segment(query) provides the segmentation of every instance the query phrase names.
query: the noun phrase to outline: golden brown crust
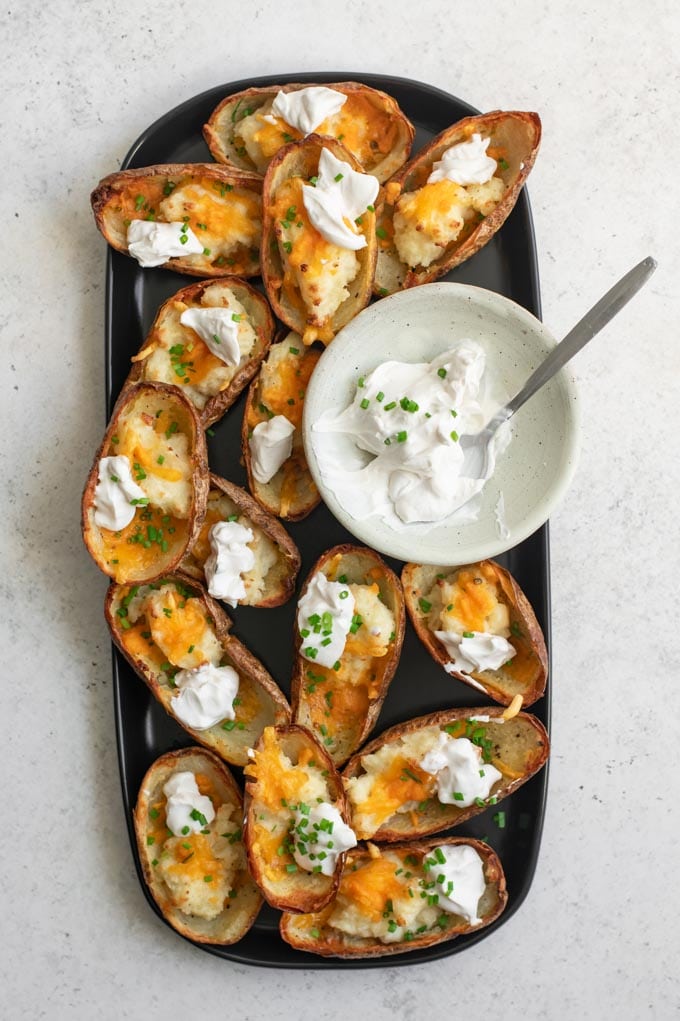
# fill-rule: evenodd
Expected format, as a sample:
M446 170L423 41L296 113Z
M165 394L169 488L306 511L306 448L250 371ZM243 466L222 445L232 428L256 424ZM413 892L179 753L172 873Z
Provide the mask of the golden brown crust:
M254 196L259 209L261 202L262 180L258 175L213 164L198 164L183 163L158 165L115 172L102 179L91 194L91 203L97 227L111 246L124 254L128 254L126 220L147 219L149 214L141 216L131 200L133 195L148 187L154 216L157 203L171 194L180 178L183 182L205 180L215 187L222 199L236 199L244 192ZM242 277L257 276L260 272L258 244L256 237L252 244L227 257L213 252L202 256L196 255L170 259L161 267L192 276L207 277L221 277L230 273ZM197 225L191 221L189 225L193 228Z
M374 288L375 293L383 294L433 281L468 259L483 247L501 227L512 210L536 158L541 138L541 122L537 113L519 111L494 111L486 114L465 118L439 134L388 182L381 195L377 210L378 226L383 236L379 246ZM397 200L402 193L415 191L425 184L433 165L448 148L466 140L474 131L492 139L492 145L502 147L507 169L502 169L499 175L506 185L506 192L491 213L470 230L464 230L459 238L447 245L440 257L426 267L409 266L402 261L393 243L393 217Z
M496 671L475 672L468 675L455 671L451 675L486 694L503 705L509 705L516 695L521 694L524 706L531 705L544 694L548 672L548 656L543 634L530 603L510 573L494 561L488 560L476 564L453 567L430 565L406 564L402 571L402 581L407 609L416 633L432 657L443 667L451 661L445 649L428 625L429 611L423 609L420 600L432 590L438 576L452 577L463 570L484 570L490 572L501 589L509 611L511 633L509 640L518 653L508 664Z
M176 320L176 329L185 333L188 342L196 342L196 334L190 328L181 326L178 321L181 311L177 308L178 304L190 307L210 307L203 302L205 291L224 285L244 307L256 335L255 345L249 356L241 361L228 385L213 396L208 397L204 405L200 408L194 400L190 390L186 390L178 376L175 383L194 403L203 428L207 428L221 418L252 379L269 349L274 332L274 320L267 301L254 287L234 277L227 277L223 279L210 279L182 288L163 303L159 309L139 352L133 360L130 371L124 385L125 389L137 382L151 379L148 373L148 355L157 347L163 347L160 337L165 326Z
M126 644L127 629L121 624L125 619L125 600L130 598L129 587L111 583L105 601L105 615L114 643L131 666L147 685L154 696L172 718L198 742L232 764L243 767L248 760L247 751L256 741L266 726L287 724L290 719L290 709L286 698L264 666L241 642L229 633L232 622L220 605L194 579L179 570L160 579L162 583L178 585L201 603L223 651L221 665L231 665L239 675L239 704L235 708L235 720L217 724L205 730L196 730L187 726L173 713L172 702L177 690L172 686L170 675L154 659L152 651L146 660Z
M204 519L209 485L206 441L203 429L193 406L177 387L149 382L136 384L126 388L118 398L102 441L97 451L83 492L81 514L82 535L86 546L98 567L107 575L120 583L150 581L176 568L200 531ZM180 432L184 432L189 438L189 455L192 468L191 475L192 501L188 518L176 526L173 535L165 530L165 549L157 543L153 551L153 556L138 562L111 555L117 551L107 547L117 534L95 524L95 492L98 480L99 463L102 457L115 454L115 438L123 416L148 415L152 407L156 411L160 408L178 423ZM143 527L142 516L148 513L147 507L139 506L131 528Z
M362 838L388 842L418 838L450 828L486 810L494 798L497 803L511 794L539 771L546 763L550 748L548 735L542 723L533 715L521 712L502 723L488 723L471 717L503 718L503 708L487 707L445 710L419 717L394 726L370 742L348 761L342 774L346 789L348 780L366 774L362 759L409 735L431 728L448 731L453 737L466 737L483 750L483 758L502 772L502 779L492 787L489 797L483 803L461 808L440 803L435 790L423 790L416 809L394 813L372 833L360 832ZM351 797L349 803L353 819L356 813Z
M434 848L455 845L466 845L472 847L482 859L486 884L486 888L479 904L481 922L474 926L460 916L451 914L439 924L422 933L410 933L411 937L398 942L384 943L377 938L354 936L333 927L328 923L329 909L317 914L295 915L284 913L279 924L282 938L294 948L323 956L347 958L366 958L399 954L435 945L488 926L500 916L508 902L505 877L501 863L495 852L485 842L467 838L446 837L441 839L393 845L383 850L401 857L405 866L417 876L423 872L422 863ZM361 846L348 853L345 865L345 874L355 865L360 866L373 856L370 849Z
M282 91L286 93L312 87L318 87L320 83L291 83L286 85L247 89L223 99L214 110L202 131L213 158L218 162L239 169L257 172L255 164L234 138L234 129L242 118L253 112ZM378 159L362 162L358 153L353 153L367 172L374 174L381 183L393 175L408 158L416 130L400 109L396 101L388 94L357 82L327 83L323 86L350 96L361 96L382 114L386 113L396 130L396 138L389 152Z
M286 275L277 238L281 235L282 228L275 212L275 201L280 188L288 179L301 178L306 182L318 173L318 165L321 152L324 148L357 171L362 171L359 162L336 140L313 134L284 146L270 162L263 184L263 220L261 253L262 275L267 295L276 315L293 330L301 335L305 345L319 339L325 344L366 306L371 298L377 253L377 242L375 232L375 212L367 210L362 216L362 228L367 244L354 253L359 263L357 274L349 285L351 293L322 325L315 321L314 310L305 305L298 287Z
M251 521L258 528L274 543L277 553L277 562L268 572L265 581L265 591L262 597L254 601L247 597L240 601L243 605L250 605L262 608L271 608L285 603L293 594L297 577L301 564L301 557L297 547L288 533L278 520L262 507L247 491L219 476L211 474L209 499L213 492L226 496L237 509L239 514ZM203 569L205 560L196 558L196 546L194 546L183 560L182 569L188 574L205 584Z
M139 856L146 884L164 918L180 934L199 943L230 945L241 939L252 926L263 902L260 892L245 867L236 873L232 890L234 894L225 903L224 909L216 918L209 920L184 913L175 903L168 888L153 863L158 854L158 844L154 833L158 825L151 812L158 818L158 811L153 804L164 799L162 788L174 772L187 771L208 777L218 797L213 802L216 809L224 803L236 806L239 819L242 811L242 798L235 780L225 765L216 755L199 748L188 748L163 755L150 766L142 782L133 816Z
M295 865L292 855L288 852L281 854L267 850L263 843L271 832L261 820L268 811L261 792L267 787L267 776L261 778L258 774L257 758L245 768L244 825L243 837L251 872L269 904L279 909L294 912L320 911L335 896L345 856L344 852L339 855L334 873L330 876L309 872ZM294 724L273 728L273 743L294 765L303 768L311 762L324 773L323 778L330 796L327 800L337 809L346 823L349 816L343 784L329 756L307 728ZM274 842L280 846L285 843L290 825L295 819L289 802L285 805L276 805L279 820L275 825ZM263 750L264 734L255 746L256 757Z
M320 502L321 498L309 470L304 450L300 421L307 380L320 355L318 349L305 347L300 336L289 332L282 340L272 344L268 355L248 390L242 424L242 450L250 491L257 502L269 513L288 521L299 521L308 516ZM275 409L277 414L292 415L287 403L292 400L296 415L291 456L267 483L260 483L254 477L250 441L251 433L257 424L267 421L272 414L268 404L271 387L266 381L273 375L285 390L279 401L284 407ZM286 379L294 389L289 391L285 386ZM291 369L287 369L285 363L290 363ZM292 365L299 362L298 368Z
M399 579L376 552L369 548L343 544L328 550L315 563L305 581L299 597L304 596L312 578L319 570L331 580L347 579L348 584L378 584L381 601L393 612L395 622L394 631L389 641L389 651L382 657L362 657L361 667L349 662L346 651L340 658L341 669L336 671L317 666L300 654L302 639L296 624L295 631L295 659L291 689L291 702L294 720L318 734L336 765L342 764L363 742L375 725L399 661L405 630L404 598Z

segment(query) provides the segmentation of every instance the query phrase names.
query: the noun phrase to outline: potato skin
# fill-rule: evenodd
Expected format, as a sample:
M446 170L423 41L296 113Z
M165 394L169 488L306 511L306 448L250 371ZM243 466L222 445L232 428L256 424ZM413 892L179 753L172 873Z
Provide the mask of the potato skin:
M390 684L398 665L405 632L405 614L403 593L398 578L376 552L369 548L343 544L330 549L319 558L310 571L300 593L300 599L305 594L313 576L320 571L332 580L346 574L349 583L366 581L369 572L375 572L375 579L380 586L382 599L395 616L394 638L391 642L391 650L383 657L374 657L377 691L373 697L369 696L365 715L353 714L351 724L337 729L334 744L328 752L336 765L341 765L366 738L376 723ZM311 667L316 671L326 669L315 667L300 654L302 640L295 622L295 658L291 688L291 702L294 721L308 727L315 732L318 728L313 719L308 694L307 670Z
M133 361L123 389L126 389L135 383L146 379L144 352L154 344L154 338L166 318L172 315L173 306L177 302L193 305L202 306L202 297L207 289L224 284L247 310L257 337L255 348L246 362L239 366L227 388L210 397L203 408L196 408L201 425L206 429L220 419L234 402L256 373L270 346L274 332L274 320L267 301L254 287L234 277L227 277L223 279L210 279L182 288L161 305L138 354ZM183 385L177 383L178 388L184 391Z
M487 695L503 705L509 705L517 693L522 696L524 706L529 706L544 694L548 673L548 655L543 634L530 603L511 574L494 561L488 560L475 564L452 567L406 563L402 571L402 581L407 609L416 633L432 657L443 667L449 660L446 650L427 625L426 616L419 604L419 598L430 591L438 574L454 574L460 570L482 568L492 570L508 606L513 627L513 644L523 656L532 660L533 669L528 680L519 683L506 668L467 675L456 672L451 675L471 686L484 691Z
M172 718L199 743L233 765L244 766L248 760L247 750L255 742L266 725L287 723L290 719L290 708L284 695L263 665L241 642L229 633L232 622L219 603L212 599L199 583L189 576L178 571L164 577L163 582L178 583L189 590L202 603L208 617L212 619L215 634L229 663L255 693L259 707L255 721L245 721L244 729L223 730L219 723L209 729L199 731L188 727L175 716L171 704L175 692L163 679L161 668L153 669L126 648L125 635L117 611L121 605L125 590L115 583L110 584L105 601L105 615L114 643L133 669L147 685L153 695Z
M292 142L282 148L270 162L263 184L263 221L261 255L262 275L267 295L276 315L293 330L301 335L305 344L310 344L316 339L328 344L333 336L365 307L371 299L377 254L377 239L375 233L375 213L367 210L362 216L367 247L354 252L360 264L358 273L349 285L352 293L339 306L323 328L310 323L310 309L305 309L297 288L292 299L287 296L284 287L284 270L276 238L281 228L274 214L274 205L277 192L281 185L290 178L301 177L306 181L318 172L318 163L322 149L326 148L356 171L363 170L358 162L339 141L311 133L299 142Z
M503 141L507 144L509 168L500 174L508 187L504 196L491 213L471 231L447 246L441 257L425 268L411 267L402 262L394 245L386 238L379 247L374 292L382 295L435 280L470 258L486 244L501 227L512 210L536 158L541 138L541 122L537 113L519 111L494 111L489 113L465 118L440 133L388 182L382 192L377 211L378 225L392 238L392 223L396 201L401 193L414 191L425 183L435 161L439 160L446 149L467 139L475 131Z
M121 583L132 582L149 582L177 567L188 549L195 541L204 520L209 485L206 437L193 405L177 387L160 383L146 382L132 385L124 389L117 401L102 441L96 453L83 493L81 512L81 528L84 543L98 567L113 580ZM176 538L168 542L168 549L164 554L159 546L157 555L147 569L135 571L133 567L126 570L125 566L106 561L102 530L94 521L94 502L99 462L110 448L122 416L134 408L135 402L142 406L157 399L165 406L174 406L190 438L193 498L186 535L178 534Z
M521 775L504 779L493 791L493 795L499 802L511 794L540 770L547 762L550 746L548 735L542 723L533 715L521 712L502 724L494 724L492 732L501 740L495 746L498 756L504 764L508 749L513 755L513 773L521 771ZM414 823L411 813L394 813L368 839L384 842L421 838L462 823L487 809L487 803L481 806L473 805L463 808L441 804L435 795L426 800L422 808L417 809L418 822ZM394 726L370 742L349 760L342 773L343 781L363 775L362 758L403 737L429 727L443 728L476 716L503 717L503 710L499 707L466 708L431 713ZM484 728L486 724L479 722L476 726ZM348 797L351 813L352 804Z
M116 172L102 179L91 194L91 203L96 225L108 243L119 252L128 255L127 230L122 215L116 208L124 194L137 186L147 183L164 187L177 178L189 178L206 179L229 190L238 189L250 192L260 200L262 181L259 176L245 171L239 171L213 164L187 164L165 164ZM182 258L171 258L161 267L192 276L207 277L221 277L228 274L230 266L222 257L204 257L191 256ZM252 253L242 257L234 263L232 273L243 278L260 274L259 255L254 254L257 246L254 242Z
M240 153L233 139L234 126L240 121L239 111L249 109L254 111L281 91L286 93L317 86L322 83L291 83L286 85L250 88L226 97L218 104L203 129L204 136L212 156L217 162L243 170L256 171L255 167L248 155ZM349 96L362 96L380 111L388 113L397 128L397 138L390 152L376 163L363 164L365 171L373 174L382 183L394 174L408 159L415 133L414 127L403 113L394 99L386 93L357 82L326 83L324 86ZM352 153L360 162L358 154Z
M210 489L229 498L237 507L239 512L265 533L277 547L278 563L269 573L273 575L269 583L270 587L265 597L254 603L243 599L242 604L256 606L260 608L272 608L283 604L292 596L301 564L300 552L290 536L277 519L264 509L247 491L223 478L210 473ZM203 565L198 563L190 549L182 562L181 569L189 575L205 585Z
M491 924L501 915L507 903L506 880L500 860L494 851L484 842L468 838L446 837L439 839L390 845L389 851L403 855L424 859L435 847L465 844L472 847L482 858L487 886L483 898L485 902L481 921L477 926L465 923L416 935L410 942L382 943L378 939L351 936L326 924L327 911L319 914L295 915L284 912L280 921L281 937L294 948L327 957L354 958L368 958L400 954L442 943L461 935L477 931ZM344 870L372 856L369 849L361 845L348 853Z
M237 896L227 904L221 914L211 921L184 914L172 901L163 882L158 876L152 864L154 846L146 842L151 828L149 811L156 799L162 795L162 788L173 773L182 771L199 772L209 776L221 796L220 804L229 803L242 810L242 797L233 776L221 760L211 752L198 748L189 748L164 754L150 766L142 781L133 817L137 846L145 882L164 918L180 935L199 943L222 945L230 945L241 939L252 926L263 903L262 896L245 868L239 871L236 884Z
M284 877L278 882L271 881L264 870L264 864L257 850L258 823L257 814L259 781L250 771L255 767L248 765L245 772L244 823L243 839L246 849L250 871L268 902L272 907L291 912L311 912L320 910L331 901L336 893L346 853L339 854L335 871L332 876L310 873L300 868ZM277 743L284 754L295 764L303 750L311 752L315 761L322 765L327 774L325 778L331 795L330 802L337 808L346 823L349 819L349 811L343 785L330 757L309 730L296 724L274 727ZM255 747L256 752L262 747L262 736Z

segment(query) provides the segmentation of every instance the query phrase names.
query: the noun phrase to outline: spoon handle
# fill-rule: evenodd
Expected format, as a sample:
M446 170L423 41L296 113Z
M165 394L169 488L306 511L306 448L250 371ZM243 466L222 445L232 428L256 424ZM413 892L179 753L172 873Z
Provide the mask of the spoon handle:
M504 419L509 418L539 389L597 334L625 305L643 285L655 270L657 263L652 257L647 257L622 277L582 318L536 369L516 396L507 404Z

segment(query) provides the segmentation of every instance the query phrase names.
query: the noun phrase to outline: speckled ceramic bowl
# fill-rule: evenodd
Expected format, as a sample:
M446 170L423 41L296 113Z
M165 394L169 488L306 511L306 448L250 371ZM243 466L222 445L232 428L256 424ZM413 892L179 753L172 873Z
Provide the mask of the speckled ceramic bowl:
M413 288L382 299L361 313L337 335L320 360L306 393L303 427L306 454L312 475L327 506L338 520L359 540L390 557L424 563L461 564L496 556L525 539L546 521L564 494L574 474L578 455L579 421L576 387L567 367L531 399L511 420L512 440L498 461L495 473L484 487L478 520L429 526L414 524L393 530L381 517L353 518L343 507L341 500L328 486L323 475L323 460L329 456L343 464L352 441L339 433L320 455L315 446L314 424L325 411L339 412L349 405L355 393L357 380L387 360L418 362L429 361L465 337L479 342L485 350L489 370L511 398L556 342L541 322L520 306L494 292L477 287L443 282ZM500 493L504 502L504 521L508 535L499 527L496 510Z

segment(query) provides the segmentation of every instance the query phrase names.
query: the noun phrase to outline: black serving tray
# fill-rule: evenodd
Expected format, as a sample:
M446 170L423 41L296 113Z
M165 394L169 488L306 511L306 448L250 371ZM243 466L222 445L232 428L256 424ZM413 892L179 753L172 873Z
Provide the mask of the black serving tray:
M548 772L545 768L502 804L505 826L501 829L493 820L496 809L490 809L455 830L460 835L485 838L500 856L506 873L509 899L505 913L488 928L449 942L395 956L348 961L322 958L294 950L278 936L278 913L265 905L251 931L234 947L201 946L212 954L239 963L288 968L372 968L433 961L469 948L511 919L528 893L537 863L545 806ZM424 84L400 78L349 72L293 73L232 82L204 92L164 115L139 137L124 160L123 169L163 163L206 162L211 159L200 130L216 105L226 96L246 88L290 82L334 82L356 80L391 94L416 127L414 154L437 133L477 110L447 93ZM122 789L131 845L140 882L151 908L161 916L142 879L131 814L144 773L160 754L192 744L190 737L167 715L115 648L113 655L114 702ZM188 282L187 278L161 269L142 270L134 260L110 249L107 258L106 352L106 389L109 415L128 372L132 355L139 349L160 304ZM540 300L536 254L529 202L525 189L504 226L477 255L448 274L446 279L488 288L508 297L540 318ZM400 662L374 734L411 717L455 706L479 706L479 695L444 672L425 651L409 624ZM235 634L259 657L286 693L290 690L295 599L277 609L236 608L233 612ZM548 528L546 524L531 537L498 559L515 577L535 609L550 651L550 588ZM245 487L245 472L241 464L240 429L244 403L243 395L207 437L211 470ZM286 525L302 554L301 582L321 552L335 544L354 541L322 503L304 522ZM550 716L550 681L545 695L531 710L547 727ZM402 564L390 560L390 565L399 573Z

